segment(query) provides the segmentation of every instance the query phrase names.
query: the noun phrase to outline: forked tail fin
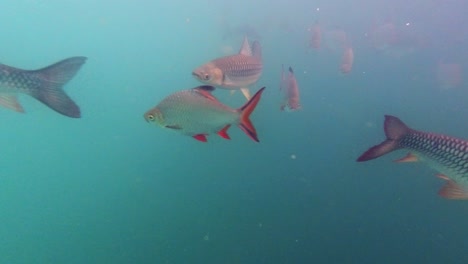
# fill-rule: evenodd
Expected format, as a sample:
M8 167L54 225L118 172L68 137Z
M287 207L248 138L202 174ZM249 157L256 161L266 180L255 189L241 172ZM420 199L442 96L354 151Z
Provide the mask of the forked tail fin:
M41 69L29 72L37 78L41 83L39 88L30 93L30 95L56 111L66 116L74 118L78 118L81 116L80 109L72 99L64 92L63 87L67 82L73 78L81 67L86 61L87 57L72 57L61 61Z
M240 119L239 126L244 132L246 134L253 140L257 142L259 142L257 135L257 133L254 127L249 118L249 117L254 110L259 101L261 97L262 92L264 91L265 87L264 87L257 91L256 93L249 101L240 108L238 110L240 113Z
M402 138L412 130L396 117L385 114L384 129L387 139L381 143L372 147L362 154L356 161L360 162L366 161L377 158L390 152L400 148L399 143Z

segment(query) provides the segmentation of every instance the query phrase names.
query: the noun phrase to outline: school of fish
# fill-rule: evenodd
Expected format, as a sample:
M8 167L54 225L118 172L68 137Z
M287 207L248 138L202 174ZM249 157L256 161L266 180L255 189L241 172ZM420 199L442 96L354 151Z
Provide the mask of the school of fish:
M168 95L144 113L144 119L167 130L191 137L201 142L207 142L207 136L216 134L225 139L231 139L227 132L231 126L237 126L253 141L260 142L257 132L250 118L260 101L265 90L264 85L251 96L250 89L258 83L262 75L263 69L262 49L258 39L261 35L253 28L247 25L236 30L229 29L229 35L225 35L223 39L236 32L245 35L239 53L207 60L192 70L192 76L202 84L189 89L176 90ZM443 197L449 199L468 199L468 141L444 135L415 130L409 127L397 117L386 115L384 123L385 141L370 148L357 158L357 162L365 162L379 157L396 150L405 149L409 151L408 155L395 161L400 163L421 161L437 171L437 176L447 182L438 193ZM63 88L78 72L88 59L82 56L68 58L41 69L27 71L0 63L0 105L17 112L25 112L18 100L18 94L26 94L36 99L51 109L67 117L81 118L81 109L65 92ZM351 39L345 31L339 28L325 31L317 20L309 29L308 47L317 52L324 49L341 52L341 61L337 70L344 75L351 74L355 56ZM400 56L406 52L410 52L423 41L406 36L389 21L376 27L367 35L372 47L379 51L392 52L393 56ZM283 64L279 80L279 86L282 97L279 107L280 111L296 111L302 108L300 97L300 87L293 69L290 65L286 71ZM437 79L445 89L461 85L461 64L440 61L438 65ZM213 93L219 90L241 91L247 100L241 107L233 108L218 100ZM258 38L250 44L247 36Z

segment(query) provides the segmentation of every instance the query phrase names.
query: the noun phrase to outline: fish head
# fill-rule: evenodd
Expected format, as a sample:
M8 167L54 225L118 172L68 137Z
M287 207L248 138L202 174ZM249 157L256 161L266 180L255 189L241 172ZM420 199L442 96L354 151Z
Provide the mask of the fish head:
M149 123L153 123L163 127L165 126L165 123L163 114L158 107L155 107L151 109L144 114L144 119Z
M209 84L212 85L222 85L223 79L223 71L213 63L211 62L210 62L201 66L200 66L193 71L192 74L197 80L203 83Z

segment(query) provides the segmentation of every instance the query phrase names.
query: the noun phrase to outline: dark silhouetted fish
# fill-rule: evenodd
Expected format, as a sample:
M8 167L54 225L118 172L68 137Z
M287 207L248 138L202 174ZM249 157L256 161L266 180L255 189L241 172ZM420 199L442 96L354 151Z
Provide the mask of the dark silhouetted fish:
M27 94L35 98L59 113L69 117L76 118L80 118L80 109L75 103L64 91L62 87L70 80L71 80L86 61L86 57L73 57L61 61L44 68L37 70L25 70L16 68L2 64L0 64L0 105L18 112L25 112L17 99L17 93Z

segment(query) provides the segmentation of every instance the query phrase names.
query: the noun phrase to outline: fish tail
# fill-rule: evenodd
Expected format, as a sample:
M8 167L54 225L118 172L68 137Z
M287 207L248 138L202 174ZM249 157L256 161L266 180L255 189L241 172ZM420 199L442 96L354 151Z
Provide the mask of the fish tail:
M257 91L256 93L249 101L240 108L238 110L240 113L240 121L239 126L244 132L248 136L253 140L257 142L259 142L257 135L257 133L249 117L254 110L259 101L261 97L262 92L264 91L265 87L264 87Z
M399 143L401 139L412 130L398 118L390 115L385 115L384 128L385 134L387 139L381 143L372 147L362 154L356 161L360 162L366 161L377 158L388 153L400 148Z
M79 107L65 92L62 87L70 80L72 79L87 59L86 57L71 57L73 58L68 58L44 68L30 72L38 78L41 82L40 87L29 94L32 96L54 110L66 116L74 118L78 118L81 116Z

